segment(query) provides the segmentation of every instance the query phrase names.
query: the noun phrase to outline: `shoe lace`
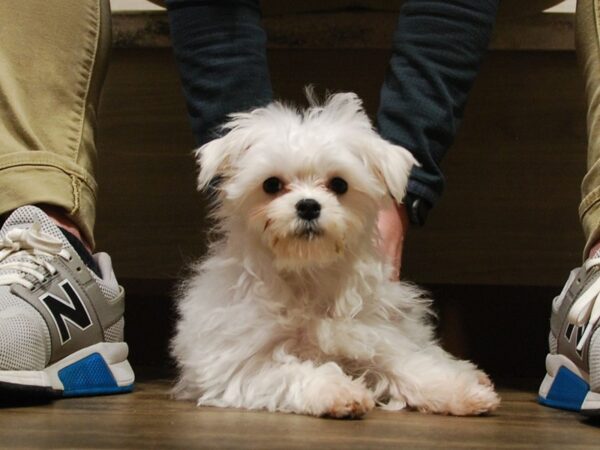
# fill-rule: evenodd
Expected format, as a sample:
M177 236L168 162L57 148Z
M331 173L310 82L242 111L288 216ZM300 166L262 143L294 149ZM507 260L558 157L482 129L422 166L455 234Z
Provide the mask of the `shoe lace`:
M48 260L55 256L59 256L66 260L70 260L71 256L67 250L63 248L63 242L41 231L40 223L35 223L28 229L14 228L8 231L0 240L0 285L11 285L16 283L33 290L34 284L31 280L36 280L40 282L44 282L48 274L53 275L58 271Z
M585 326L584 332L577 346L578 351L582 350L589 336L593 330L595 325L600 318L600 300L597 299L600 297L600 277L588 286L588 287L572 305L567 316L568 323L578 326ZM586 272L590 271L592 268L600 266L600 258L590 258L585 262L583 267Z

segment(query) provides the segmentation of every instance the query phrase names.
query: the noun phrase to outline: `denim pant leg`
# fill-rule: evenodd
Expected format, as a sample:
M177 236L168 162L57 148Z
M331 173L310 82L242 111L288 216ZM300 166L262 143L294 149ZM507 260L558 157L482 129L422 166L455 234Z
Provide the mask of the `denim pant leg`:
M258 0L166 0L173 44L194 135L200 146L215 136L215 128L224 122L228 114L253 108L270 102L273 97L266 55L266 34L260 23L261 14Z
M468 93L473 83L490 40L499 0L406 0L402 7L393 40L393 53L380 96L380 106L377 117L379 131L384 138L411 151L421 165L412 171L407 191L409 213L411 213L410 197L419 198L423 216L437 200L444 188L444 180L439 164L454 138L461 120ZM414 216L410 221L419 222Z

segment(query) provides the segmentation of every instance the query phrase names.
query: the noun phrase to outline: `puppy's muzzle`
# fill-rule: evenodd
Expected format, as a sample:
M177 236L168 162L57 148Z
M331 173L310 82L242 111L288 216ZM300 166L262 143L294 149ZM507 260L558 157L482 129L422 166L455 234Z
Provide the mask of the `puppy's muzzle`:
M296 203L295 207L297 216L301 219L308 221L317 219L320 215L321 209L321 205L316 200L308 198L309 199L302 199Z

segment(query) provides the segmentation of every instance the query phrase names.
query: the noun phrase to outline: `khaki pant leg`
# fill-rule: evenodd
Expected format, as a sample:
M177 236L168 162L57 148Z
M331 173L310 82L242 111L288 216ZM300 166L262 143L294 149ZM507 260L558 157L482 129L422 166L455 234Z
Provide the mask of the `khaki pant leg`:
M93 230L97 187L94 175L97 157L94 136L99 95L107 67L110 44L110 0L25 0L18 2L0 0L0 215L27 204L49 204L63 208L78 225L89 242L93 244Z
M576 43L579 61L584 75L587 107L588 151L587 163L588 171L582 182L582 200L579 211L586 239L586 246L584 252L584 259L586 258L590 248L600 239L600 6L598 0L578 0L576 19Z

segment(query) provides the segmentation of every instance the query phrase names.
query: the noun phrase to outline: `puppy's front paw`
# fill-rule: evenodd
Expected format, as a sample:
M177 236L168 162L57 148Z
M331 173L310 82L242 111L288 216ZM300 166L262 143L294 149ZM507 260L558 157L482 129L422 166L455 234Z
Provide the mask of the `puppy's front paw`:
M476 368L475 373L478 383L484 386L489 386L493 388L494 386L493 382L492 381L488 375L483 371Z
M500 405L500 400L489 377L482 370L474 370L458 375L455 382L451 388L455 390L452 401L447 404L445 409L436 412L461 416L472 416L485 414L493 411Z
M315 380L309 391L309 398L307 399L310 413L317 416L344 419L353 419L360 418L375 406L372 393L367 389L361 381L357 380L353 380L344 375L326 377L320 380Z
M465 394L463 398L459 400L455 410L451 414L460 415L482 415L493 411L500 405L500 398L495 391L493 384L488 376L483 372L478 370L476 374L477 376L477 382L472 384L465 390Z
M327 417L343 419L354 419L362 417L364 415L374 407L374 401L371 395L367 390L354 398L343 395L334 399L329 406L326 411L322 416Z

